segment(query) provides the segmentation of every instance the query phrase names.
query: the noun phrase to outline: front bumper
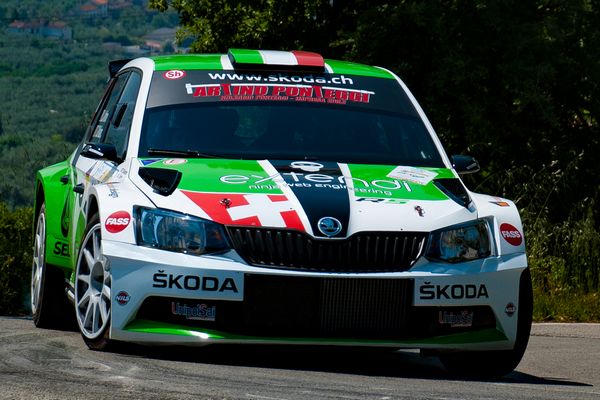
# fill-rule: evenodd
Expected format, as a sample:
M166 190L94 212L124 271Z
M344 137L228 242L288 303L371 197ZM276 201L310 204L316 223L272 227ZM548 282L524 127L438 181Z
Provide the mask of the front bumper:
M517 326L520 275L527 266L526 257L522 254L490 258L460 265L433 263L421 258L410 271L389 273L313 273L246 266L233 252L222 256L190 256L104 240L103 251L110 261L112 276L112 315L110 333L111 339L148 344L173 344L202 345L214 343L247 343L379 346L414 348L482 350L513 349Z

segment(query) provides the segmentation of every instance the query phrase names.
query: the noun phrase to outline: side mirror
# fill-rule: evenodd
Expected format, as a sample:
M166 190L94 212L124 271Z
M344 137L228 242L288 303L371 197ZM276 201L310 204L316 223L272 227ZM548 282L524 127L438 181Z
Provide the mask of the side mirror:
M102 159L115 162L116 163L120 163L120 159L117 153L116 147L112 144L108 143L88 143L85 144L81 153L82 156L93 159Z
M455 170L461 175L475 173L480 171L480 166L478 162L471 156L465 155L452 155L451 158L452 164Z

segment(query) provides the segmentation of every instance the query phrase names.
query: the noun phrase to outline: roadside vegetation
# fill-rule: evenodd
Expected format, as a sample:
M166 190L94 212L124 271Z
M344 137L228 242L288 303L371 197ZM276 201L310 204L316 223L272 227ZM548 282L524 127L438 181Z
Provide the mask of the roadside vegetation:
M535 293L534 318L539 321L600 321L600 188L598 174L600 95L600 1L551 2L542 0L402 1L386 4L381 2L312 0L259 2L220 0L197 2L150 0L148 10L144 2L135 2L135 6L98 20L83 20L69 13L79 1L5 0L0 7L0 161L4 166L0 181L0 235L0 292L9 294L0 303L0 314L25 312L22 287L28 286L29 260L31 238L15 243L16 225L23 227L22 235L31 235L28 207L32 201L34 170L64 158L74 149L101 94L106 77L106 61L124 56L102 45L106 40L137 44L148 29L181 23L178 38L189 43L193 52L221 52L230 47L312 50L327 56L384 66L398 73L416 95L450 154L472 154L482 164L482 171L465 179L470 189L515 200L522 214ZM41 18L62 18L74 26L73 41L8 36L5 29L14 18Z

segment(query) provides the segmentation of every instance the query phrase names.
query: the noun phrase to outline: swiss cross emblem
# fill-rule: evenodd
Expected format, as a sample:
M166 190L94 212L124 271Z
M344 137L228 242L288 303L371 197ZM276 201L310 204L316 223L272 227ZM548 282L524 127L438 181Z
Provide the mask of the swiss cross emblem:
M208 193L181 191L216 222L227 225L282 227L306 231L297 212L285 195L251 194Z

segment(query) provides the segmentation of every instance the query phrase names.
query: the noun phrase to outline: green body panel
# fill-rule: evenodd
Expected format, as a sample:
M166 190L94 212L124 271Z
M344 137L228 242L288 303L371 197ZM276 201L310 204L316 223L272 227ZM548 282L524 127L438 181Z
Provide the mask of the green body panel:
M249 184L228 184L223 182L221 178L234 175L251 177L254 176L267 177L267 175L261 166L254 160L207 159L189 159L185 164L173 165L166 164L163 162L157 162L147 166L168 169L174 169L182 172L182 179L178 187L181 190L221 193L258 193L281 194L282 190L274 186L272 189L254 188Z
M187 55L163 56L150 57L155 63L155 71L166 71L174 69L189 70L222 70L221 58L221 54L204 54L200 55Z
M327 59L325 61L328 66L332 69L334 74L340 74L355 75L372 77L390 79L396 79L393 75L386 71L378 68L362 64Z
M200 337L204 339L219 340L230 340L272 343L276 342L291 343L296 342L301 343L312 342L316 344L343 344L388 345L400 346L404 345L411 346L422 344L441 344L445 345L502 341L509 340L504 333L496 329L491 328L473 332L452 334L444 336L440 336L423 339L401 340L396 341L390 340L357 339L347 338L315 338L281 337L259 337L239 335L206 329L196 330L191 327L146 320L134 320L125 327L125 331L155 334L166 334L170 335Z
M386 198L409 200L446 200L449 198L435 186L432 181L425 185L418 184L413 182L389 178L388 176L396 166L355 164L348 164L353 179L354 193L357 197L375 198L388 197ZM444 168L420 168L437 174L434 178L454 178L452 171ZM397 185L398 181L403 185Z
M44 200L46 207L46 262L53 265L69 270L73 269L73 264L71 258L70 240L71 234L63 235L61 224L64 217L63 212L67 206L66 214L70 222L69 210L72 210L72 205L75 196L71 195L71 185L60 182L61 177L67 175L71 176L71 165L69 159L38 171L36 189L41 184L44 195ZM38 206L36 203L36 210Z

